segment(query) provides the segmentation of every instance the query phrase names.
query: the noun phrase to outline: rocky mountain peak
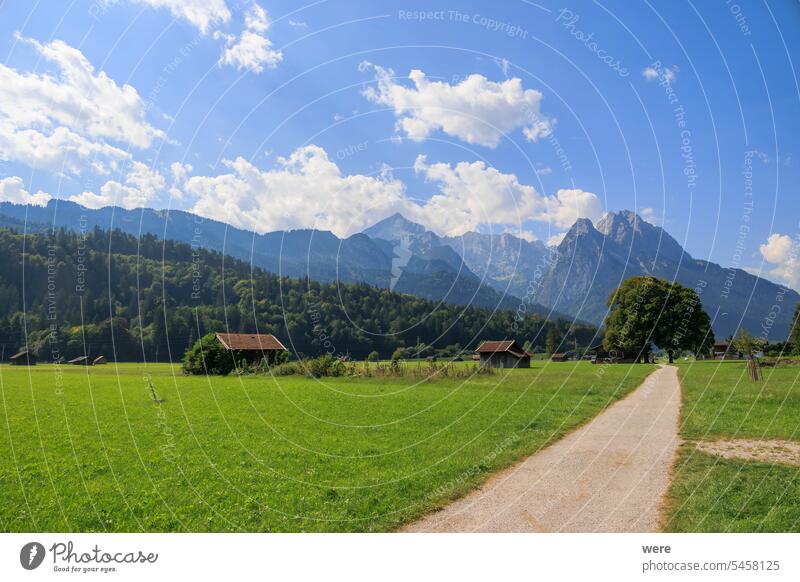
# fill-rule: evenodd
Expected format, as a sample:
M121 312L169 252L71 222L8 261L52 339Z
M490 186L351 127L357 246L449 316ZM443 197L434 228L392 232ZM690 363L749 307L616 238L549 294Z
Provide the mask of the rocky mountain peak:
M622 210L617 212L608 212L599 220L595 226L598 231L607 236L611 236L615 238L623 238L627 234L641 229L641 225L646 222L634 212L627 210Z
M377 238L394 242L399 241L405 237L413 237L421 235L426 232L426 228L419 224L406 219L403 215L398 212L382 220L370 227L364 230L363 233L372 238Z
M598 232L591 220L587 218L579 218L572 226L565 235L559 246L574 240L579 237Z

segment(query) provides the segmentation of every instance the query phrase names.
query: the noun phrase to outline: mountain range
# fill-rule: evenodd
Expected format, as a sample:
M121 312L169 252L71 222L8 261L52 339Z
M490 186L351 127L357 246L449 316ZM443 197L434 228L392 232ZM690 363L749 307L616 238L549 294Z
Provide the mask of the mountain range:
M396 213L360 233L342 239L327 230L292 230L258 234L179 210L125 209L110 207L93 210L67 201L51 201L44 207L0 203L0 226L40 230L59 226L72 231L115 228L137 236L148 234L222 252L278 274L321 281L363 282L432 300L497 309L520 310L553 317L565 317L600 325L605 317L607 296L626 278L638 275L653 275L691 287L699 293L704 309L710 314L716 337L732 336L740 327L773 342L787 339L794 309L800 298L796 292L749 273L691 257L670 234L629 211L609 212L595 224L587 219L578 219L557 246L547 246L539 241L528 241L510 234L467 233L456 237L440 236Z

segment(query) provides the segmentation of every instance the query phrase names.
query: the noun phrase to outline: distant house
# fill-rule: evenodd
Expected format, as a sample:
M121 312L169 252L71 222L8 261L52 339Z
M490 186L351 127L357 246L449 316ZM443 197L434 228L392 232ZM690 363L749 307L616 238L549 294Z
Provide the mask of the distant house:
M591 347L587 350L587 354L591 354L591 358L594 363L601 362L628 363L635 363L639 360L634 353L614 350L609 351L605 349L603 344L601 343Z
M9 360L13 365L21 365L25 366L36 365L37 359L35 355L27 350L22 350L10 357Z
M530 354L521 347L516 340L509 340L491 341L487 340L482 342L477 349L475 354L479 356L480 366L486 366L502 368L530 368Z
M735 349L732 343L728 340L720 340L715 342L713 349L715 360L738 359L743 359L743 354Z
M93 364L93 360L87 356L80 356L66 362L69 364L89 366Z
M277 352L288 352L287 348L272 334L247 334L215 333L216 337L225 349L236 352L238 357L245 360L249 363L253 363L258 362L265 358L270 362L275 360Z
M609 352L605 349L603 344L601 343L591 347L586 352L601 360L609 357Z
M560 353L553 353L551 356L550 360L554 362L565 362L569 360L569 354L566 352L562 352Z
M93 365L98 365L107 364L108 362L107 358L103 355L100 355L93 360Z

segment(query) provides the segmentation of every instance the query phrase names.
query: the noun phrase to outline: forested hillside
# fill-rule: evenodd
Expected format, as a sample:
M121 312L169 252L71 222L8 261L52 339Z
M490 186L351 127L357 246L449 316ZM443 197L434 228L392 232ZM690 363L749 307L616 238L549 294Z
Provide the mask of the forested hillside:
M588 345L594 338L595 328L566 321L549 322L537 314L518 320L516 312L498 312L437 303L363 284L318 283L304 279L288 279L253 268L247 263L219 253L145 235L139 238L116 231L92 230L83 234L59 230L52 234L23 235L5 227L0 233L0 339L5 358L26 344L44 361L102 354L123 361L178 361L188 345L209 331L275 333L295 354L314 355L326 352L362 358L375 349L386 358L397 348L425 344L439 349L449 346L474 347L481 339L514 337L543 350L546 340L564 339L565 346Z

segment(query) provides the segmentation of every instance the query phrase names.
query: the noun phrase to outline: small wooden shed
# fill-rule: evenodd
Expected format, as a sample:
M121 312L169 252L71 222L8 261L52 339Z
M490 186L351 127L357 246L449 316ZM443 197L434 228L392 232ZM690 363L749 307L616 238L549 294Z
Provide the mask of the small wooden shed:
M501 368L530 368L530 354L522 348L516 340L484 340L477 349L476 352L480 359L480 365Z
M272 334L248 334L216 333L216 337L225 349L236 352L237 356L245 360L249 363L253 363L258 362L265 358L270 362L274 361L278 352L288 352L284 345Z
M93 360L93 365L98 365L107 364L108 362L107 358L103 355L100 355Z
M14 365L20 365L27 366L36 365L37 360L36 355L27 350L20 350L19 352L13 355L9 358L10 363Z
M69 364L78 365L90 366L93 364L93 360L87 356L80 356L66 362Z
M715 360L738 359L743 359L743 354L737 350L735 348L731 342L727 340L720 340L715 342L713 349Z

